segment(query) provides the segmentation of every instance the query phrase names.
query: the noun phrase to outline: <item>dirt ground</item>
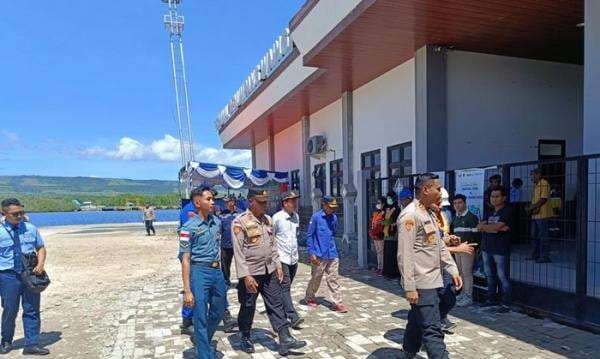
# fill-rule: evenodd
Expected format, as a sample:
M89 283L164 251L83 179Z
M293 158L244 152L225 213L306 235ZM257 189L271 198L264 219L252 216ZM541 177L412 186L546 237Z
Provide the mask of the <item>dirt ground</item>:
M51 227L41 229L48 252L46 269L52 281L48 289L42 293L42 333L40 341L50 349L52 358L103 358L114 342L121 312L125 309L124 299L130 291L141 288L146 282L167 277L180 282L176 255L178 247L175 223L160 223L156 225L157 236L147 237L142 224L129 224ZM23 343L22 321L19 314L14 344L17 348L7 357L20 357Z

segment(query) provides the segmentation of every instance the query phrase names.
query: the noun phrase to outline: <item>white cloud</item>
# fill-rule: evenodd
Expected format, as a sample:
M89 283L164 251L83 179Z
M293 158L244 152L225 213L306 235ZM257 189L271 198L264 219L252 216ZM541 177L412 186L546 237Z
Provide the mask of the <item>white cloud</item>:
M180 141L170 135L166 134L163 139L153 141L150 147L153 154L161 160L166 161L175 161L179 160L180 156Z
M84 149L81 154L86 157L102 157L127 161L136 160L157 160L171 162L176 162L180 161L180 140L166 133L162 139L154 140L148 146L141 142L130 137L123 137L113 151L102 147L95 146ZM195 144L195 160L201 162L207 162L246 167L250 167L251 163L251 151L245 150L234 150L222 149Z
M3 129L0 130L0 135L6 139L11 142L16 142L19 140L19 136L14 132Z

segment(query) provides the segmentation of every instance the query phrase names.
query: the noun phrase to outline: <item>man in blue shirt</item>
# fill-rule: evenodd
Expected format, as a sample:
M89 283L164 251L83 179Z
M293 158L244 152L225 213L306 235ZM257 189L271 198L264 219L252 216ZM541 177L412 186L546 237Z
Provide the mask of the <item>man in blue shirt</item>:
M339 280L339 257L335 240L335 234L337 230L338 220L334 212L338 206L337 201L334 197L328 196L324 196L322 200L322 209L315 213L311 218L307 234L307 248L312 267L311 274L311 278L308 284L305 300L308 305L314 307L317 305L315 295L319 287L324 274L331 295L333 304L332 310L342 313L348 312L346 306L342 303L341 286Z
M40 293L32 293L21 280L20 273L24 270L22 258L22 254L30 254L37 253L38 263L33 272L37 274L43 273L46 257L46 251L43 240L36 227L32 224L24 221L25 214L24 209L18 199L11 198L1 201L1 209L6 219L0 226L0 293L3 309L2 316L0 354L8 354L12 349L12 342L15 330L15 322L19 309L19 302L22 302L25 339L25 347L22 354L29 355L48 355L49 351L39 345L39 339L41 322L40 317Z
M221 221L212 213L214 202L212 189L206 186L191 191L191 199L195 206L197 215L193 217L182 226L180 232L180 250L182 254L182 274L185 306L194 308L194 334L197 353L200 359L214 359L216 348L211 347L211 341L216 329L224 314L227 291L224 278L220 267L220 251Z

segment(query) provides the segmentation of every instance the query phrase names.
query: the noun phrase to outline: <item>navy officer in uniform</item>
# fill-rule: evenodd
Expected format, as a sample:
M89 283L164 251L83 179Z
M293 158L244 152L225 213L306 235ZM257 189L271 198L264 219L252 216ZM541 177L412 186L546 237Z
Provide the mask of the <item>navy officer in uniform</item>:
M220 243L221 223L217 216L213 214L214 194L208 185L192 190L191 199L196 209L197 214L191 218L180 228L180 250L182 254L182 274L184 294L184 306L193 307L194 334L197 353L200 359L214 359L216 348L212 347L211 342L216 329L224 314L227 290L220 263Z
M25 337L25 347L22 354L29 355L48 355L49 351L39 345L39 339L41 323L40 316L40 293L32 293L21 280L20 274L23 270L22 254L37 253L38 263L33 272L37 274L43 273L46 257L46 251L42 237L34 225L25 221L25 214L24 209L19 200L13 198L2 200L1 205L2 212L6 220L0 224L0 292L3 307L2 316L0 354L6 354L11 351L15 328L15 322L19 309L19 303L22 302L23 312L23 322Z
M242 334L241 343L242 350L247 353L254 353L254 347L251 337L251 330L256 307L256 302L259 292L263 298L271 325L279 337L279 354L284 356L288 355L290 349L299 349L307 344L303 341L299 341L292 336L289 331L290 324L287 319L283 305L281 283L284 277L276 243L274 235L272 218L265 214L268 200L267 191L250 189L248 195L250 208L238 216L232 223L234 254L238 279L238 296L240 307L238 318L239 328Z

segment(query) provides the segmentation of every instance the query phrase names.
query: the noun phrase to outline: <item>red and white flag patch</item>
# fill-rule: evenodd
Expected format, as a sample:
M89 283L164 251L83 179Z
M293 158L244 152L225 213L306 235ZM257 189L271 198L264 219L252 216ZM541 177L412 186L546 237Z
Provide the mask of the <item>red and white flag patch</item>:
M180 241L187 242L189 242L190 235L188 231L181 231L180 234Z

